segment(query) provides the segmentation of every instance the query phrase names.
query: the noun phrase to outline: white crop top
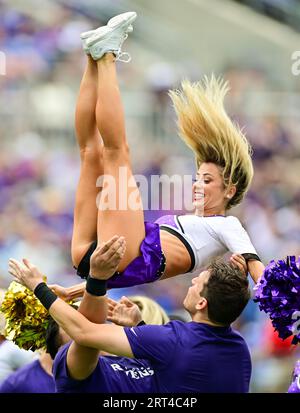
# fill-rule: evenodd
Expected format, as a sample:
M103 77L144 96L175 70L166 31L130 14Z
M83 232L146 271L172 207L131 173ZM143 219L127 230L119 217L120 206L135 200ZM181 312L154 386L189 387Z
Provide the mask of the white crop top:
M229 252L239 254L249 253L253 254L257 254L246 231L236 217L232 216L216 216L202 217L194 215L168 215L159 218L156 222L160 225L161 229L169 229L170 232L174 231L186 240L185 244L189 244L190 249L193 251L195 260L194 268L187 274L193 274L200 271L209 264L212 260Z

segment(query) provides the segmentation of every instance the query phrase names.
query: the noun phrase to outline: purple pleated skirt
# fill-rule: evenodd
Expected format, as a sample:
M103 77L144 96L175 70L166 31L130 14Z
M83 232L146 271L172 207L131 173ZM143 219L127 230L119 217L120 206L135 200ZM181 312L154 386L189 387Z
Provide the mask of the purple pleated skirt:
M145 237L140 246L141 255L137 257L121 272L117 272L107 281L108 288L121 288L153 282L159 279L164 273L166 265L166 260L161 247L160 236L160 228L157 223L145 222ZM77 274L82 278L87 278L90 271L90 257L97 246L97 242L94 242L84 256L77 269Z

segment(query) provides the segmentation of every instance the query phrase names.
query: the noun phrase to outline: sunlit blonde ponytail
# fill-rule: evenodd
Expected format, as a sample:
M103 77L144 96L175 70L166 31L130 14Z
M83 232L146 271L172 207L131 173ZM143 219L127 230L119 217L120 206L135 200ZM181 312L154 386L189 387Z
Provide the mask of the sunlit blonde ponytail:
M179 131L180 135L186 144L194 151L198 168L203 162L211 162L216 164L221 167L225 186L236 185L236 193L226 207L229 208L241 202L251 183L253 176L253 167L251 157L251 148L246 138L238 125L234 124L225 111L223 102L225 96L229 89L228 84L222 78L216 79L213 74L209 80L206 76L202 82L192 83L187 80L182 81L182 90L169 91L175 110L177 114Z

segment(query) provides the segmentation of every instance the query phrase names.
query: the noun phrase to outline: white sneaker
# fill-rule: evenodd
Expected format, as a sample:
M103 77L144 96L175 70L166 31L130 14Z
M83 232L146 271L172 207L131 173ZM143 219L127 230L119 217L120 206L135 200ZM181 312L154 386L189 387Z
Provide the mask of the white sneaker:
M128 32L132 31L132 27L131 23L135 20L137 16L135 12L129 12L116 16L109 21L109 25L105 26L107 31L96 31L92 36L88 37L86 41L86 45L89 49L89 52L92 56L94 60L98 60L105 54L111 52L116 56L116 60L119 60L124 62L128 62L132 59L128 53L123 53L121 49L123 42L128 38Z
M132 23L136 18L137 16L138 15L134 12L126 12L113 17L108 21L107 26L111 28L115 28L117 26L121 23L126 21L130 18ZM99 28L81 33L81 35L80 35L83 45L83 50L84 50L86 54L90 54L89 49L87 42L88 38L94 35L99 34L101 35L101 29L106 26L104 26L99 27ZM133 31L133 27L130 23L125 33L129 33Z
M95 34L96 30L97 31L99 32L103 27L107 27L106 26L102 26L95 30L92 30L81 33L80 37L82 41L82 46L85 53L89 55L90 54L89 49L87 45L87 42L88 38Z
M125 13L120 14L116 16L115 16L108 21L107 26L114 28L122 22L127 22L129 19L131 23L136 19L137 15L137 13L135 12L127 12ZM127 33L129 33L133 31L133 28L131 24L130 25L129 24L128 29Z

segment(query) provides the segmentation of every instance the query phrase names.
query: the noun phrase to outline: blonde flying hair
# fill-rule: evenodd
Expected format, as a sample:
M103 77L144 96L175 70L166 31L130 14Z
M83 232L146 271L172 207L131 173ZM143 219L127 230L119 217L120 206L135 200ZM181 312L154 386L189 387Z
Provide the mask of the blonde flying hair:
M233 207L241 202L251 183L253 176L253 167L251 157L251 148L246 138L238 125L234 124L225 111L223 102L225 96L229 89L228 83L221 78L216 79L213 74L210 78L206 77L200 82L192 83L187 80L182 81L182 90L178 90L170 91L169 94L173 102L178 119L178 124L180 136L188 146L192 149L195 154L198 169L202 163L211 162L221 167L224 184L226 188L232 185L236 186L236 193L227 204L226 209Z
M161 325L168 323L170 320L168 316L162 307L158 303L151 299L147 297L143 296L132 296L128 298L138 306L141 312L142 318L146 324Z

